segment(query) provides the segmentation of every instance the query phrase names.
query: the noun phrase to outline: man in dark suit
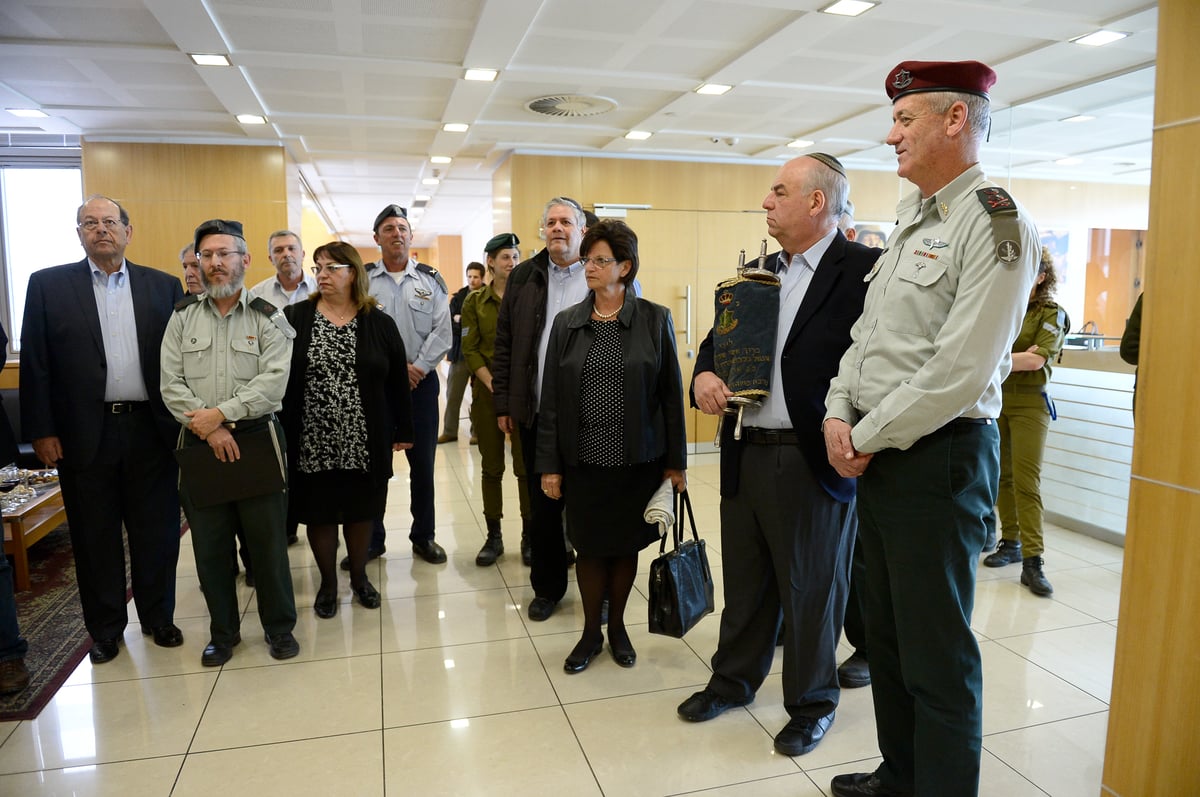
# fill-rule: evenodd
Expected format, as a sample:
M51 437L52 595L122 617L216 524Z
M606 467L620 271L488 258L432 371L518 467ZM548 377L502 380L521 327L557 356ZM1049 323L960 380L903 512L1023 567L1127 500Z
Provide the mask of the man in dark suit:
M845 609L854 536L854 480L839 477L827 461L820 426L829 383L850 340L850 328L862 310L866 275L879 252L848 241L836 227L849 193L844 170L835 158L820 153L795 159L782 166L764 202L769 233L784 249L765 262L780 275L780 308L769 395L760 408L746 409L741 440L733 439L734 423L724 424L721 448L721 536L725 603L710 683L677 708L682 719L697 722L712 719L729 708L749 703L770 670L781 619L784 625L783 693L790 720L775 738L775 748L786 756L807 753L819 743L833 720L839 697L836 647ZM733 391L714 371L713 333L700 346L692 387L693 403L707 414L721 414Z
M36 454L47 467L57 467L70 530L85 624L94 641L89 657L96 665L115 658L128 620L122 524L128 537L133 595L142 629L158 646L175 647L184 640L173 620L180 527L176 469L172 453L179 427L166 410L159 392L160 343L174 305L184 295L176 276L128 262L123 255L133 232L127 212L114 200L96 195L88 198L77 212L77 233L87 256L83 261L35 271L29 280L22 333L20 387L22 429L31 437Z

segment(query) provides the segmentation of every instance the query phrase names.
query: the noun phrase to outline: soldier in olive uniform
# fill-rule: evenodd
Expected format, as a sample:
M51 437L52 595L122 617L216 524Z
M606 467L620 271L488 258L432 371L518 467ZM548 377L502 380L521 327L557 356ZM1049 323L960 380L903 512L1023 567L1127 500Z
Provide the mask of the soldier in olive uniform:
M244 287L245 269L250 260L240 222L215 219L200 224L194 236L206 293L181 300L166 327L161 347L161 392L167 408L182 425L180 447L207 445L222 463L241 457L233 432L270 424L283 449L283 431L274 415L281 407L289 372L294 331L274 306L262 299L251 299ZM296 613L285 531L287 500L286 490L199 507L185 485L179 494L190 525L198 575L210 615L211 640L201 656L203 666L219 666L231 659L233 647L240 643L240 609L228 557L238 530L243 530L255 572L259 613L272 658L283 659L296 656L300 648L293 635Z
M504 551L500 522L503 510L502 479L505 469L504 458L505 438L510 438L514 473L517 479L522 528L522 556L526 556L530 511L525 466L519 434L507 435L497 426L493 396L491 367L494 350L498 314L509 275L520 259L519 240L515 234L505 233L493 237L485 246L487 269L493 280L467 296L462 310L463 356L474 378L471 418L478 437L481 461L482 494L488 538L475 559L478 566L490 566Z
M1051 253L1043 247L1039 270L1021 330L1012 346L1012 372L1002 385L1003 408L998 420L1001 446L998 510L1002 526L1002 538L998 549L983 560L987 567L997 567L1023 561L1021 583L1038 596L1049 596L1054 591L1043 572L1043 506L1040 491L1040 479L1044 448L1053 406L1047 390L1053 362L1061 350L1069 325L1065 311L1050 299L1057 281Z

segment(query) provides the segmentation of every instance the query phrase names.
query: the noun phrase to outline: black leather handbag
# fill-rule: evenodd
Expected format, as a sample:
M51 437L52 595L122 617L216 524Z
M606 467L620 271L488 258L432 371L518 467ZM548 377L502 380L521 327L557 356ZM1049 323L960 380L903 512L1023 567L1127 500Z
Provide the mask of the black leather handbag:
M660 555L651 563L649 579L649 633L681 638L705 616L714 611L714 589L704 541L698 536L688 493L684 491L679 493L673 529L674 550L666 552L667 535L663 535L660 545ZM685 508L692 539L685 539L683 516Z

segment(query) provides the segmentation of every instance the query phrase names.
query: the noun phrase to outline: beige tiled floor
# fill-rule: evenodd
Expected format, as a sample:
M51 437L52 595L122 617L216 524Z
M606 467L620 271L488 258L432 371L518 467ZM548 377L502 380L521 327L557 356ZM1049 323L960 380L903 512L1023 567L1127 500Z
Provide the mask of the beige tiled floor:
M583 618L572 587L560 610L546 623L530 623L523 610L533 596L516 548L519 534L513 481L506 484L508 554L496 568L478 569L472 559L482 540L477 453L464 438L437 451L438 538L451 556L441 567L414 560L406 542L407 490L402 463L389 501L390 551L369 572L386 599L378 612L351 603L346 577L338 616L319 621L311 611L316 574L304 544L289 549L299 612L300 656L284 663L270 659L259 635L254 591L239 586L245 609L244 640L227 666L215 671L199 665L208 625L186 536L179 574L178 622L187 639L182 649L156 649L130 624L120 658L94 669L86 659L35 721L0 724L0 795L538 795L700 795L731 797L820 796L836 773L869 770L878 762L869 689L844 691L835 724L819 748L794 760L774 753L771 738L786 720L777 677L768 680L753 703L698 727L678 720L674 707L707 681L719 620L709 616L683 641L648 635L644 621L629 626L639 663L625 671L604 654L582 675L566 676L560 664L575 643ZM1019 566L981 570L974 621L985 663L985 734L981 792L991 797L1096 795L1099 791L1112 669L1122 550L1052 527L1048 533L1047 572L1057 591L1051 601L1034 597L1018 584ZM719 582L717 463L711 454L695 460L689 474L693 499ZM642 575L627 616L645 618ZM642 573L653 556L643 553Z

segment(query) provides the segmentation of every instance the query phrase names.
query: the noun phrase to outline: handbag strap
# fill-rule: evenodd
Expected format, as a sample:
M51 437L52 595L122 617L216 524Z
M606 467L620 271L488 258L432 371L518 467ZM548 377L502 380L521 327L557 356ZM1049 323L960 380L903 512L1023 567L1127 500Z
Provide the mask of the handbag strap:
M690 527L692 539L698 543L699 539L689 494L686 489L677 493L675 517L675 522L673 528L674 547L677 551L686 539L686 531L683 524L683 515L686 508L687 522Z

